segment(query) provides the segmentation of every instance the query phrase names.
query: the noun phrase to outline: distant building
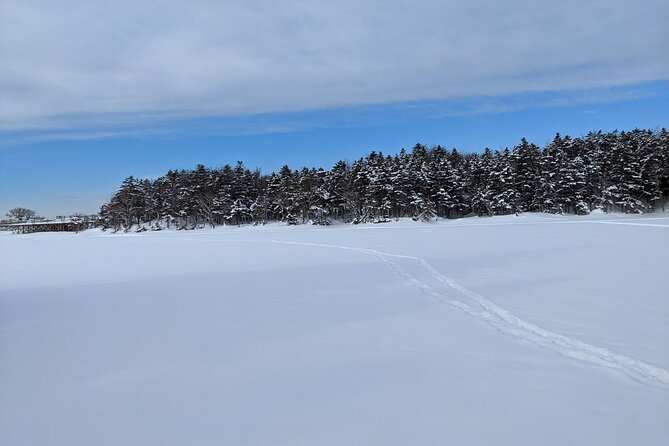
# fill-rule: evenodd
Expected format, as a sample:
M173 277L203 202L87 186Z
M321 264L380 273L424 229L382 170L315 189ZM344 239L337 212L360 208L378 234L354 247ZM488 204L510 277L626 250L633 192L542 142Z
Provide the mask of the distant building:
M10 230L14 233L21 234L40 232L78 232L88 228L84 222L74 221L38 221L36 222L14 223L6 223L2 224L2 230Z

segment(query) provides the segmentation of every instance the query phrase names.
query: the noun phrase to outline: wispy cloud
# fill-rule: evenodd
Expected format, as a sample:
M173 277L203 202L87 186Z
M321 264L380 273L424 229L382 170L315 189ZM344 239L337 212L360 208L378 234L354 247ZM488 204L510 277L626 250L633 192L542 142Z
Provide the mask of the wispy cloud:
M439 116L468 116L512 112L530 109L536 109L558 107L574 107L578 106L603 104L644 99L661 96L668 96L669 82L653 82L639 85L628 85L613 87L604 87L587 89L543 92L526 92L509 95L483 96L460 100L446 101Z
M430 119L455 118L518 112L530 109L561 108L596 105L661 97L669 99L669 82L654 82L639 85L553 92L534 92L509 95L496 95L365 105L350 107L339 107L303 112L291 112L243 115L237 116L193 116L174 114L127 113L123 114L96 114L83 117L70 127L63 125L53 128L6 131L0 141L0 148L47 141L76 141L110 139L114 138L168 140L189 136L213 136L232 137L290 133L332 128L356 128Z
M510 4L493 0L413 0L331 1L327 0L267 2L258 0L232 1L147 2L124 0L58 1L27 0L0 3L0 134L18 139L17 132L32 132L35 138L100 138L125 133L169 132L169 123L186 119L221 118L234 122L239 117L395 103L482 98L480 110L524 106L496 104L494 99L530 92L580 91L614 87L669 78L669 58L664 57L669 40L666 24L669 7L663 0L614 1L522 0ZM264 123L268 131L289 131L304 124L287 120ZM554 101L591 100L574 95ZM240 120L236 131L245 131ZM226 123L222 131L232 131Z

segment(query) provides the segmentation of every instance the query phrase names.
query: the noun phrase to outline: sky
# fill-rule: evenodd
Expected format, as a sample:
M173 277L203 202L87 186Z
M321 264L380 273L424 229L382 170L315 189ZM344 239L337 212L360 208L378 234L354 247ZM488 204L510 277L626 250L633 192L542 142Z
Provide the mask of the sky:
M269 172L284 165L329 167L339 159L357 159L372 150L394 153L417 143L455 147L465 152L514 146L522 137L543 146L556 132L578 136L597 129L669 128L669 3L659 0L616 1L524 0L505 2L486 0L256 1L62 0L58 2L0 0L0 217L15 206L28 207L47 217L77 212L95 213L127 175L156 178L170 169L191 168L200 163L214 167L243 160L246 166Z

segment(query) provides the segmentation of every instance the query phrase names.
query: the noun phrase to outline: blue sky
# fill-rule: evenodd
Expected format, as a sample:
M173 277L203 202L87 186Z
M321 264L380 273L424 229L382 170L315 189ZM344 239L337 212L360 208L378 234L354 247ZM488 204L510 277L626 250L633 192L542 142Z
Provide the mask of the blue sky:
M665 55L669 38L662 19L669 11L665 1L641 0L636 3L564 0L539 2L520 0L512 8L491 0L461 2L417 1L285 1L278 6L259 1L194 1L156 9L152 2L120 0L116 2L63 0L67 5L28 0L4 5L0 21L0 123L0 214L15 206L29 207L47 217L74 212L95 212L126 176L157 177L172 168L191 168L200 163L214 167L240 160L267 173L284 164L330 167L338 159L355 159L377 149L392 154L417 142L455 147L465 152L512 146L523 136L541 146L557 132L577 136L596 130L669 127L669 58Z

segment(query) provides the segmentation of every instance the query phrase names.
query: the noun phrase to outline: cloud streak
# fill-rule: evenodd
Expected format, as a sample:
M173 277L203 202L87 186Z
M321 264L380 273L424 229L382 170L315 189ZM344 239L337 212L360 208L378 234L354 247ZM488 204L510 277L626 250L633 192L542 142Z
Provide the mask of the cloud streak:
M291 133L336 128L342 129L389 125L445 118L461 118L553 108L567 108L653 99L662 100L669 98L669 82L663 81L639 85L553 92L536 92L435 100L429 100L330 108L301 112L288 112L227 116L201 116L197 114L128 112L124 113L92 114L81 116L62 116L51 120L45 128L26 131L7 131L0 140L0 150L19 145L51 141L74 141L114 139L118 138L171 140L185 137L211 136L230 137ZM76 122L76 126L71 128L66 127L68 122Z
M95 126L113 117L116 127L129 127L127 120L134 117L147 124L210 116L229 117L416 101L504 95L532 92L607 88L669 78L669 37L665 29L669 8L663 0L620 1L524 0L505 3L491 0L463 1L292 1L273 2L249 0L238 2L203 1L177 2L149 1L0 1L0 132L72 129Z

